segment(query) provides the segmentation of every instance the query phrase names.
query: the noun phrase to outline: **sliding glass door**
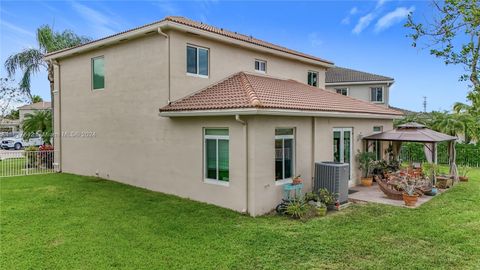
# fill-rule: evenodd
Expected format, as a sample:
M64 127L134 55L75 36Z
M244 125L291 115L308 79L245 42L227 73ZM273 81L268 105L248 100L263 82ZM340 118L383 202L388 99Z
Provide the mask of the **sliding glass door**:
M348 163L350 166L350 175L351 177L352 167L351 169L352 163L351 164L352 158L352 128L333 128L333 159L335 162Z

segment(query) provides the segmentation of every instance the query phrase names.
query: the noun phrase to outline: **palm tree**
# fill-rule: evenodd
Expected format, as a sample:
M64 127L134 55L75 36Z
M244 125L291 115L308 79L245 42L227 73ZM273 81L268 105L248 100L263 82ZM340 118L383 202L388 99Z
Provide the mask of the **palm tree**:
M30 90L31 82L31 77L37 73L42 69L46 69L48 72L48 79L50 83L51 100L53 103L53 89L54 83L53 64L49 61L45 61L44 56L51 52L79 45L90 41L90 39L86 37L77 35L72 30L66 30L62 32L54 32L52 28L48 24L38 27L36 36L38 44L38 48L29 48L8 57L4 64L10 78L20 69L23 73L22 79L19 84L19 90L27 96L31 102L33 98Z
M43 100L43 98L38 95L33 95L32 98L32 104L35 103L42 102Z
M464 134L466 128L466 124L464 119L457 114L453 114L446 112L437 112L435 111L431 113L432 117L431 124L431 128L437 131L448 134L452 136L456 136L460 134Z
M466 125L465 136L466 141L469 142L471 138L477 141L480 141L480 96L474 96L471 105L466 104L459 102L455 103L453 107L455 114L456 114L465 121Z
M46 110L44 111L39 111L32 114L26 114L23 123L22 121L23 138L27 140L35 133L39 132L45 144L51 144L52 130L52 114L50 110Z

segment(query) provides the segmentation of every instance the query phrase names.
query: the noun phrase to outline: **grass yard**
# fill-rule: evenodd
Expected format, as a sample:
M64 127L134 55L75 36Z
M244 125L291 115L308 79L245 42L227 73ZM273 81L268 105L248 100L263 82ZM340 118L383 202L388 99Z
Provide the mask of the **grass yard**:
M305 222L299 222L276 216L253 218L228 210L167 195L99 179L66 174L57 174L4 178L0 180L1 198L1 269L106 269L110 268L149 269L207 268L212 269L290 269L381 269L392 268L415 269L480 269L480 169L471 173L471 182L458 184L454 188L416 209L407 209L376 204L356 205L323 218L318 218Z

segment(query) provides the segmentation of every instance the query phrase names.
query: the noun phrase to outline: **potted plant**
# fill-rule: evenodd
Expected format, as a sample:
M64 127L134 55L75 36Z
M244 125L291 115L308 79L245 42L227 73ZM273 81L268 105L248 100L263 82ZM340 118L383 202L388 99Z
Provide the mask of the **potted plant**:
M362 152L358 151L356 158L358 163L358 167L362 172L361 182L363 186L371 186L373 181L373 177L370 174L372 163L375 157L375 154L371 152Z
M337 201L336 195L325 188L323 188L319 190L318 194L319 201L325 205L329 210L331 210L335 209L335 205Z
M302 180L301 175L298 175L294 177L292 181L292 184L295 185L303 183L303 178Z
M402 186L403 191L404 191L402 195L403 200L406 206L415 206L418 200L418 195L415 190L415 184L410 184L407 179L404 184Z
M324 203L320 202L317 202L315 207L316 207L318 217L319 216L325 216L327 212L327 207Z
M463 182L467 182L469 180L468 175L471 169L469 166L461 166L459 171L460 173L459 180Z

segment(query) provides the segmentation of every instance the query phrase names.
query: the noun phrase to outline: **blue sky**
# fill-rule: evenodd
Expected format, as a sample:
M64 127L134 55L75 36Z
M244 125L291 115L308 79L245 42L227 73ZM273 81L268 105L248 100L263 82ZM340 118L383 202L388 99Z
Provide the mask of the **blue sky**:
M1 77L5 77L4 61L11 54L24 48L36 46L35 29L42 24L52 24L56 30L70 29L81 35L98 38L158 20L168 15L179 15L245 34L333 61L337 65L393 77L397 80L391 89L391 105L413 110L422 110L422 96L428 96L428 110L450 109L452 104L457 101L464 102L467 91L467 83L457 81L463 70L461 66L445 66L442 60L430 56L428 51L411 47L411 42L406 36L408 30L403 27L408 11L413 11L415 16L420 18L431 16L432 9L428 1L380 1L334 1L282 2L198 1L0 1L0 45ZM49 100L49 85L44 71L32 79L32 92L41 96L45 99Z

